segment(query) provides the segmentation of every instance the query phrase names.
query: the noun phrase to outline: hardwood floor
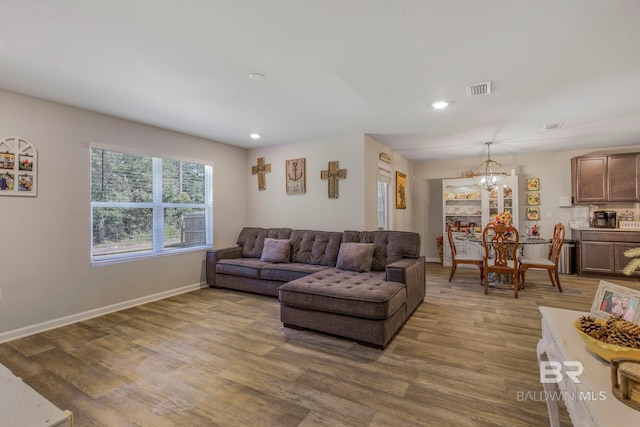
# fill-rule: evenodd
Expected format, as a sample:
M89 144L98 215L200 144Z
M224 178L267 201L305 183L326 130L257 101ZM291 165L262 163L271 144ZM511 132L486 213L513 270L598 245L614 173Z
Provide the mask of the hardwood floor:
M551 286L545 271L528 271L526 288L517 300L507 285L491 288L487 297L479 283L477 269L458 269L452 282L448 282L449 269L433 263L427 265L427 298L384 352L330 336L282 328L277 299L218 289L203 289L2 344L0 348L0 362L60 408L73 411L76 426L447 426L548 426L545 402L518 399L518 392L541 392L535 349L541 335L539 305L589 311L599 280L561 275L563 294ZM640 290L638 280L615 280L610 280ZM562 425L571 426L567 413L562 411Z

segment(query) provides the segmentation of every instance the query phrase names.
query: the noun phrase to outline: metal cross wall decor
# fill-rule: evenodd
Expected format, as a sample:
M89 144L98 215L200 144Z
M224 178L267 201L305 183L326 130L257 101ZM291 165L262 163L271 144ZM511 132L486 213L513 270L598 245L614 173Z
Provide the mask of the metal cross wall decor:
M346 179L347 169L338 169L338 161L330 161L328 164L328 170L321 171L321 179L328 180L328 198L338 198L338 179Z
M252 167L252 175L258 175L258 190L266 190L266 173L271 173L271 164L265 164L265 158L263 157L257 159L257 165Z

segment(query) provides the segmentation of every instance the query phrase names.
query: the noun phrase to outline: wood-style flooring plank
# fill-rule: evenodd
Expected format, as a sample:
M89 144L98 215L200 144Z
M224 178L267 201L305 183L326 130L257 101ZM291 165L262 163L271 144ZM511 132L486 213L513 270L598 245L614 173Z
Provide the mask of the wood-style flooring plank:
M427 266L426 299L384 351L323 334L284 328L279 319L279 304L276 298L218 289L201 289L9 342L0 345L0 362L58 407L73 411L77 426L302 426L397 427L420 426L517 426L548 425L546 405L541 401L518 399L518 392L541 392L535 347L541 336L539 305L589 311L599 279L561 275L563 294L551 286L545 271L528 271L526 288L516 300L509 285L493 286L485 296L475 270L459 268L453 280L448 283L449 269L430 262ZM639 279L614 279L607 280L640 290ZM566 410L561 411L562 427L571 426Z

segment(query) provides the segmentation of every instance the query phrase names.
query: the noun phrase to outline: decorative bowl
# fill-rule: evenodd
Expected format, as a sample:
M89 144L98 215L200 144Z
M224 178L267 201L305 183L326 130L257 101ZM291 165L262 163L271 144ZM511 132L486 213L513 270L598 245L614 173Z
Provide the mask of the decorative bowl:
M624 358L640 360L640 349L620 346L618 345L606 343L588 335L581 330L579 321L577 319L574 323L574 327L581 337L588 348L593 352L608 362L611 362L611 358Z

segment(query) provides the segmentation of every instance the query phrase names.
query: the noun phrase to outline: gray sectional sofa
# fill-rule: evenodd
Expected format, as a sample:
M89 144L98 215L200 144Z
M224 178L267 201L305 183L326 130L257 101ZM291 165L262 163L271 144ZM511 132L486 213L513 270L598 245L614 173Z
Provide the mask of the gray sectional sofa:
M312 330L339 336L381 348L387 345L425 297L425 260L420 255L420 237L418 233L394 231L351 231L337 232L246 227L241 230L235 247L207 251L206 268L208 284L212 287L226 288L279 297L281 320L286 327Z

